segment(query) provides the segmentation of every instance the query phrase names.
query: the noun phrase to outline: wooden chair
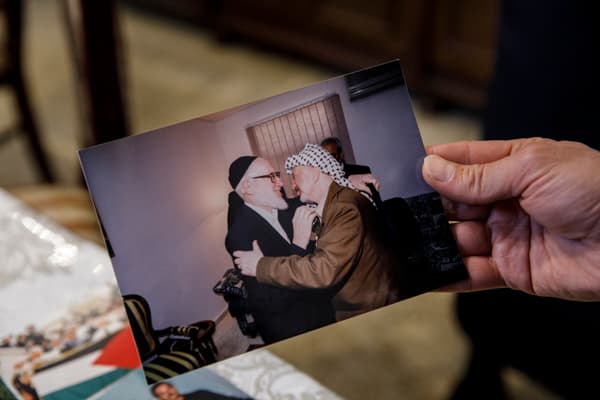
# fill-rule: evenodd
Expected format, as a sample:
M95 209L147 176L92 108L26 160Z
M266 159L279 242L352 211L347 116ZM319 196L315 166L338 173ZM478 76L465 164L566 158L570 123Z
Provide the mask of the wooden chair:
M122 87L124 75L122 65L122 50L118 19L118 13L115 0L92 1L84 0L62 0L65 21L77 75L79 103L86 139L82 145L88 146L126 137L129 131L127 113Z
M10 139L17 133L24 133L31 149L39 170L44 180L48 182L54 181L54 177L47 157L42 145L39 132L32 112L23 75L23 65L22 54L23 42L22 38L23 24L23 5L21 0L0 0L0 20L4 20L0 27L4 26L4 32L0 32L0 39L4 39L0 44L0 88L6 88L12 91L16 100L18 119L16 127L12 127L4 132L0 132L0 144Z
M62 0L65 21L68 37L77 75L79 104L84 138L81 144L86 146L102 143L127 136L128 132L127 114L122 92L121 40L118 28L118 17L116 7L116 0L96 1L78 0ZM35 161L44 181L52 183L56 180L41 142L41 138L32 111L23 75L23 0L0 0L0 28L5 28L0 34L0 89L7 88L13 92L16 100L18 119L17 126L0 133L0 144L9 140L17 133L25 133Z

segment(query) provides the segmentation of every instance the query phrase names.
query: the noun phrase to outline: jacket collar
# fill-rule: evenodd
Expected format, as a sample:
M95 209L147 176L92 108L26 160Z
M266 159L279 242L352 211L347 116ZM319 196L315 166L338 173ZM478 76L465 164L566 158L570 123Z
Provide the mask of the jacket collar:
M340 192L345 188L341 186L334 182L332 182L329 188L326 199L324 203L322 215L322 220L325 224L329 216L327 211L331 210L330 203L332 203Z

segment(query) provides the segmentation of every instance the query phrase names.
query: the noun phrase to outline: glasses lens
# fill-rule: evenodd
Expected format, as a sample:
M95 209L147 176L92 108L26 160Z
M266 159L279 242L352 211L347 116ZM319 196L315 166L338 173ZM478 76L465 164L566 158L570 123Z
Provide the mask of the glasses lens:
M252 179L258 179L269 178L274 184L277 178L280 178L281 175L279 171L275 171L268 174L252 177Z
M277 178L280 178L280 172L278 171L276 171L269 174L272 183L275 183Z

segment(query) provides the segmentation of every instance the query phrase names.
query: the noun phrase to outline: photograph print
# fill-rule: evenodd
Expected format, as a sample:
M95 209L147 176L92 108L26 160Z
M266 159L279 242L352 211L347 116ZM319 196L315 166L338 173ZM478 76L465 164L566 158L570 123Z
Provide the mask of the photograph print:
M121 292L130 305L128 314L149 384L184 371L185 359L196 368L340 321L468 277L442 208L440 197L423 180L420 172L425 152L399 62L393 61L232 109L79 151L81 164L107 243ZM175 338L161 337L148 344L148 331L190 336L191 342L178 343ZM183 359L170 363L178 351Z

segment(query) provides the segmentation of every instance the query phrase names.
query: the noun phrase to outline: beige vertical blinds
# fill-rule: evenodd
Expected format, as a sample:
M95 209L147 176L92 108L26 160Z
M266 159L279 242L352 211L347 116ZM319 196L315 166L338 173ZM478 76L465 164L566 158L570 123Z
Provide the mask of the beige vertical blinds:
M291 180L284 171L284 164L287 157L300 151L306 143L318 144L325 138L332 136L339 137L344 146L344 152L348 161L354 160L339 96L335 94L327 97L318 99L267 119L247 128L248 137L254 154L270 161L274 168L282 172L282 177L284 181L286 194L290 197L295 196L291 187Z

